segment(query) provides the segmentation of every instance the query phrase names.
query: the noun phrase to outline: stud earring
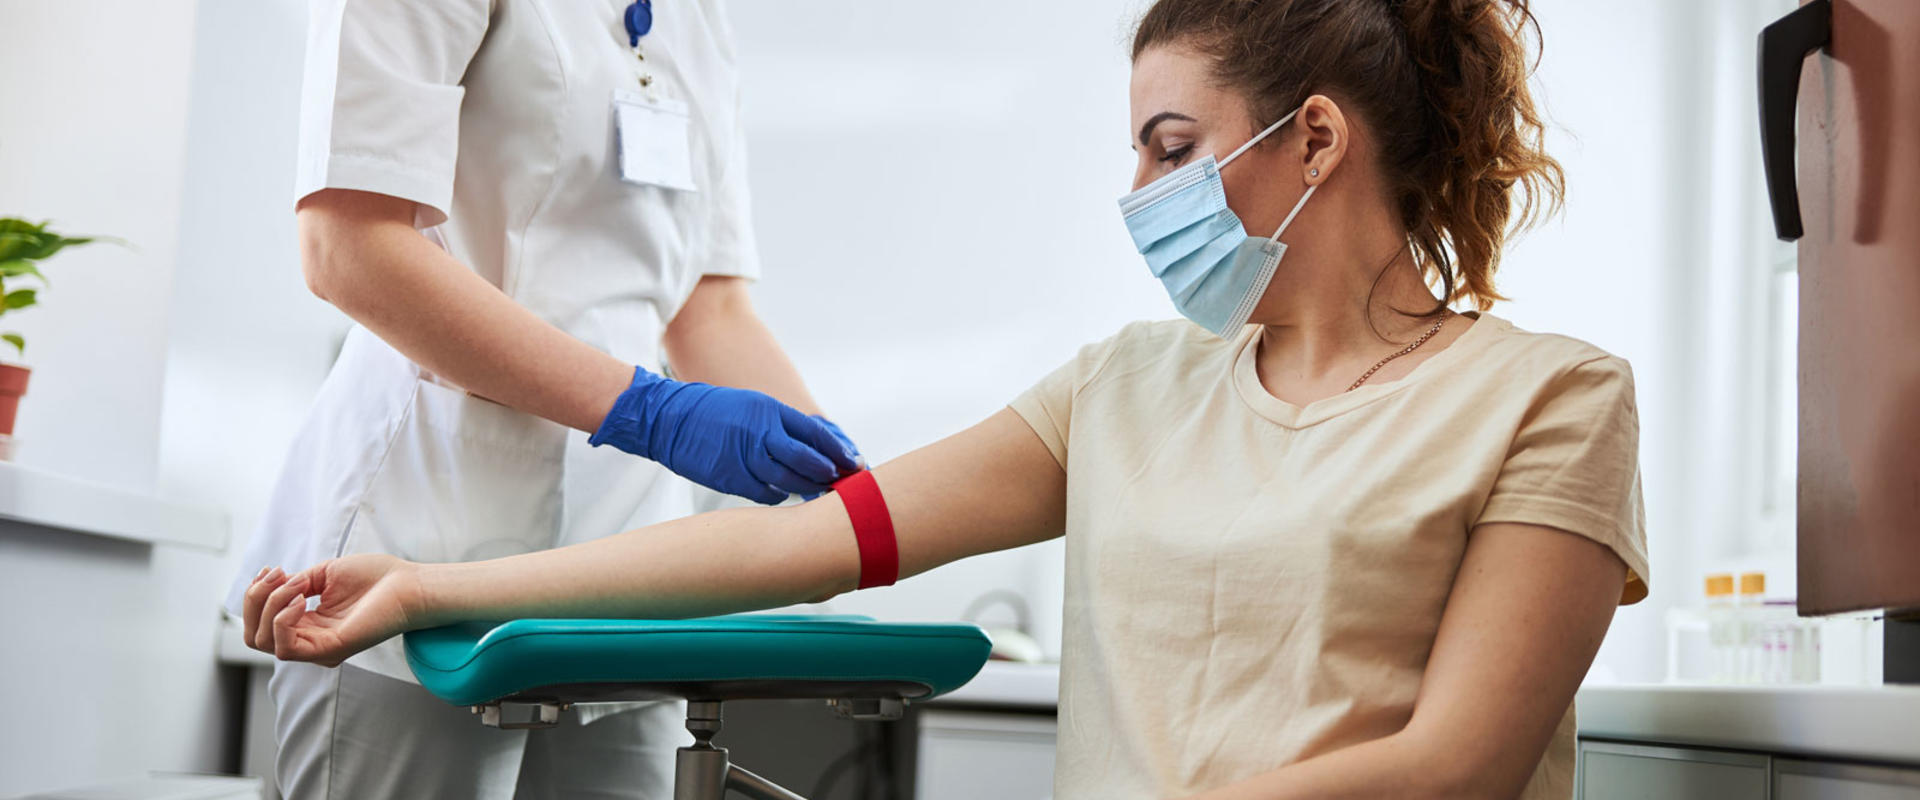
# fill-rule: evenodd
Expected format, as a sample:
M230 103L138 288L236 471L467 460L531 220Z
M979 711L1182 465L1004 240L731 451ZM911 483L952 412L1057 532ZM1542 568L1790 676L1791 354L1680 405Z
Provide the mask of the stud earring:
M1316 168L1310 168L1309 173L1310 177L1318 177L1320 171Z

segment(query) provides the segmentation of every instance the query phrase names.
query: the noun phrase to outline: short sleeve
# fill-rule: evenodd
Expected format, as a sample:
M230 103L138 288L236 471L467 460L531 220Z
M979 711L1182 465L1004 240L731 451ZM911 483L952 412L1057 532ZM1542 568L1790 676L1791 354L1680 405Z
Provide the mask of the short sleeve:
M715 149L726 156L714 169L715 185L710 194L709 218L711 222L708 257L700 266L701 274L759 279L760 259L753 230L748 184L747 149L740 99L737 90L733 102L733 124L722 149Z
M1582 363L1553 380L1535 400L1513 442L1476 525L1499 522L1541 525L1590 538L1614 551L1630 569L1620 603L1635 603L1647 595L1648 563L1638 461L1638 420L1631 369L1624 360L1609 356Z
M445 222L452 198L463 88L459 83L488 29L492 0L313 0L303 83L296 199L327 188L353 189L397 197L418 203L414 225L425 228Z
M1084 346L1075 358L1054 370L1016 398L1009 407L1031 427L1064 470L1067 466L1069 434L1075 398L1099 373L1112 358L1128 330L1123 330L1120 334L1103 341Z

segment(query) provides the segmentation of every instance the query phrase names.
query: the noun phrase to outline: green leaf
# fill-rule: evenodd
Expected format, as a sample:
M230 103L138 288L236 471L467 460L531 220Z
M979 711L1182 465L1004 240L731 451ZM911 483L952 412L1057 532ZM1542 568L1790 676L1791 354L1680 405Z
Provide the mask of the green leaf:
M76 238L62 237L56 234L46 234L40 239L38 248L22 253L19 257L31 260L45 260L69 246L86 244L94 240L86 237Z
M0 307L10 310L25 308L36 303L36 289L20 289L4 293L4 296L0 296Z
M16 333L9 333L5 334L0 334L0 341L4 341L14 346L19 355L24 356L24 338L20 335Z
M115 244L131 248L127 241L113 237L95 236L70 237L46 230L47 222L31 223L19 218L0 218L0 262L19 260L39 261L49 258L64 248L98 242Z
M0 261L11 260L30 247L37 246L39 239L38 234L11 232L0 232Z
M50 285L50 281L40 272L35 264L22 258L9 261L0 261L0 279L25 275L32 275L44 283Z

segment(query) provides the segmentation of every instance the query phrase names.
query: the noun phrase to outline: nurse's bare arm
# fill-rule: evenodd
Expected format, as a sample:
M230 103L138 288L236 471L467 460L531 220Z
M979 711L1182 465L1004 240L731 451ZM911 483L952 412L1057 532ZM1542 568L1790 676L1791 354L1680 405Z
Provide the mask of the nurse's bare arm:
M303 268L309 288L426 369L478 395L576 429L594 432L633 377L633 367L575 338L534 315L423 236L412 225L415 203L386 195L343 189L326 189L307 196L296 207Z
M676 379L761 391L807 414L820 414L820 408L808 391L797 369L752 305L747 279L733 276L704 275L689 298L665 330L663 343Z
M1192 798L1196 800L1280 800L1292 798L1507 798L1517 796L1529 780L1595 655L1620 600L1627 567L1614 553L1590 539L1543 526L1492 522L1474 529L1444 613L1409 723L1396 734L1310 758Z
M735 509L694 516L564 548L465 564L413 564L377 554L328 561L291 578L269 574L250 589L245 602L248 644L286 659L333 664L383 639L408 630L466 620L548 617L678 618L747 611L821 600L857 587L859 551L844 507L838 497L829 496L798 506ZM1008 409L973 427L875 468L874 473L895 524L902 579L958 559L1050 539L1064 531L1065 473L1030 426ZM317 593L322 602L310 612L296 599Z

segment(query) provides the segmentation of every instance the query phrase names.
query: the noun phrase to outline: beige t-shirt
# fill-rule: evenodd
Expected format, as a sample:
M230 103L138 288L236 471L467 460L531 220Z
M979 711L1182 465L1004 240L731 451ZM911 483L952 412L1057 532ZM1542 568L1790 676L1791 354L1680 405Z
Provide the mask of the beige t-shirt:
M1630 369L1624 361L1576 339L1524 332L1484 314L1449 346L1401 378L1296 407L1266 393L1254 369L1258 325L1224 341L1185 321L1134 324L1083 351L1012 403L1067 471L1065 610L1056 785L1057 798L1166 798L1214 788L1320 754L1392 734L1407 722L1470 529L1490 521L1545 525L1592 538L1615 551L1630 569L1622 603L1643 598L1648 574L1637 459L1638 422ZM1570 707L1522 797L1571 798L1575 734Z

